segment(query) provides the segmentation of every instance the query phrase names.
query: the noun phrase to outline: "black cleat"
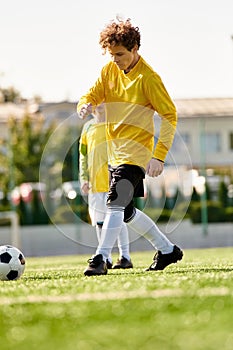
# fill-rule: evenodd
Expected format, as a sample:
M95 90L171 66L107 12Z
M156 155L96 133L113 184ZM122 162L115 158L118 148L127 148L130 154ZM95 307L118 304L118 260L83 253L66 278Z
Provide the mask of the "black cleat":
M88 260L89 264L89 265L85 271L84 270L84 274L85 276L102 275L106 275L107 273L107 266L105 262L104 263L102 254L99 254L93 257Z
M114 267L111 268L116 269L124 269L133 268L133 264L132 264L131 260L129 260L124 257L121 257L123 258L117 260L116 264L112 266Z
M162 270L167 266L173 263L176 263L177 261L182 259L183 255L183 253L181 249L175 245L172 252L168 254L162 254L161 251L158 251L155 255L153 259L154 260L153 262L146 271L153 271Z
M113 264L107 259L106 261L107 269L112 269Z

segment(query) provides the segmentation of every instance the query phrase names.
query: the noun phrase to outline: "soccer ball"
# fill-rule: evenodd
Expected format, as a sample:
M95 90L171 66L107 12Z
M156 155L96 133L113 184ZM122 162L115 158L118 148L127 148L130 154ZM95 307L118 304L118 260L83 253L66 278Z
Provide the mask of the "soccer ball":
M2 245L4 246L0 246L0 280L4 281L11 280L15 280L19 279L22 275L24 271L25 267L25 258L22 252L17 248L13 246L7 245Z

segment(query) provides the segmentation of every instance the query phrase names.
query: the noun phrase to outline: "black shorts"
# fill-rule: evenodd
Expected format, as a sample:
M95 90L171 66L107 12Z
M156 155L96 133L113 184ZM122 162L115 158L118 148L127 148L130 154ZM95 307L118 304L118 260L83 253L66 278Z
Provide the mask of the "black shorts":
M145 177L145 172L141 167L134 165L127 164L123 164L115 168L109 168L110 178L110 188L108 193L107 202L107 206L117 206L124 207L124 221L126 222L130 221L133 217L135 213L133 198L136 197L144 197L144 189L143 180Z

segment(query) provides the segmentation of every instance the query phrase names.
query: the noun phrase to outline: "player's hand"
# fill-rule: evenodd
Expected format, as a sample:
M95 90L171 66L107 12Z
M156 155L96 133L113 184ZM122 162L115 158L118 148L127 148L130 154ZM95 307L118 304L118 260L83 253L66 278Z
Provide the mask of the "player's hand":
M79 113L79 117L80 119L84 119L89 115L92 113L92 105L93 104L89 103L84 105L83 106L80 111Z
M147 165L146 170L146 174L151 177L156 177L160 175L163 171L164 167L164 163L158 159L152 158Z
M81 190L84 194L88 194L90 189L89 184L88 182L84 182L81 188Z

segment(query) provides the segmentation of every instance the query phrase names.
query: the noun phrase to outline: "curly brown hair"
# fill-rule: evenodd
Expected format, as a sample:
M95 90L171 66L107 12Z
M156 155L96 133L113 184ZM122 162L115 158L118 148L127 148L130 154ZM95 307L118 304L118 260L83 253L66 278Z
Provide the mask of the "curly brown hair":
M125 47L128 51L131 51L134 46L137 45L139 49L140 45L140 32L138 27L133 27L130 19L125 20L127 21L119 20L118 18L118 21L112 21L104 27L100 34L99 44L100 44L104 52L105 53L110 46L121 45Z

